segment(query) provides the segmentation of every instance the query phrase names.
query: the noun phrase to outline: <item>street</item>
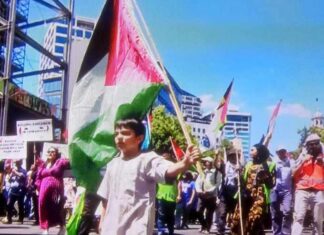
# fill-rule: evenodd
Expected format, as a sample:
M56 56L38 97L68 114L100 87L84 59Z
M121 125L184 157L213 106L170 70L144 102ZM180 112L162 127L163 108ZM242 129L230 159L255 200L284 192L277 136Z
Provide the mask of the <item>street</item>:
M0 224L0 234L17 235L22 235L41 234L42 232L38 225L33 225L33 220L26 220L23 225L19 224L15 221L11 224ZM199 231L199 225L189 225L189 229L183 230L175 230L175 234L178 235L193 235L200 234ZM49 233L49 235L55 235L59 232L59 227L57 226L58 227L50 228ZM273 233L270 231L271 230L267 230L265 235L269 235ZM305 235L311 234L310 230L304 231ZM215 230L211 230L211 234L216 234ZM90 235L97 235L97 233L91 232Z

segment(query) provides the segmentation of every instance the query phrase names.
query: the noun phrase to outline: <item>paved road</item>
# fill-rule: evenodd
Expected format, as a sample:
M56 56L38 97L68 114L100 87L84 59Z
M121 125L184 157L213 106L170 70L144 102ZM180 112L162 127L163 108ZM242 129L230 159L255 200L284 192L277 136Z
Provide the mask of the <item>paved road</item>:
M40 234L42 233L41 229L37 226L33 225L33 221L27 220L21 225L14 221L12 224L6 225L8 224L2 224L0 221L0 234L17 235L29 235L33 234L35 235ZM177 235L195 235L200 234L199 231L199 225L189 225L190 229L182 230L176 230L175 233ZM54 227L49 230L49 234L51 235L55 235L59 232L59 227ZM312 233L308 230L303 233L305 235L309 235ZM272 235L271 231L266 231L266 235ZM215 234L215 230L211 230L211 234ZM89 235L96 235L98 234L93 232Z

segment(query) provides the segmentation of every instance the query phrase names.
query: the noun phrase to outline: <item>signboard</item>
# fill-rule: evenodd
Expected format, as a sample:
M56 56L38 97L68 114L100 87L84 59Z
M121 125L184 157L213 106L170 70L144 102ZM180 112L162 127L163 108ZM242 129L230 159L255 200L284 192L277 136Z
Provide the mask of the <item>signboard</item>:
M51 143L45 142L43 146L42 158L45 162L47 158L47 153L49 149L49 148L54 147L54 148L58 148L59 152L61 153L61 157L64 158L68 158L68 145L66 144Z
M19 136L26 141L52 141L53 139L53 134L52 119L38 119L40 120L35 120L17 121L17 135Z
M27 142L17 136L0 136L0 159L26 159L27 151Z

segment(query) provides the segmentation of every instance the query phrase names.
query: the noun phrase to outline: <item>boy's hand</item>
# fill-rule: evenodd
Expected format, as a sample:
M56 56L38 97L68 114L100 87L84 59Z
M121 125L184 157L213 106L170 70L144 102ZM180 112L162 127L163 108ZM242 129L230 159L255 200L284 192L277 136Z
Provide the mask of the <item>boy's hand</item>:
M200 157L200 152L198 147L193 145L189 146L188 145L184 159L186 164L191 165L196 163Z

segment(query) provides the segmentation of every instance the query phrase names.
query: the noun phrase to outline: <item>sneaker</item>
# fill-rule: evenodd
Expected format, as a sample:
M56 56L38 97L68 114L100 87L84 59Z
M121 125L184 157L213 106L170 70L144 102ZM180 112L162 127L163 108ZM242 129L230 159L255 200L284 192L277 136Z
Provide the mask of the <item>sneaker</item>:
M10 221L6 218L5 217L2 221L3 224L12 224L12 223L11 219Z

